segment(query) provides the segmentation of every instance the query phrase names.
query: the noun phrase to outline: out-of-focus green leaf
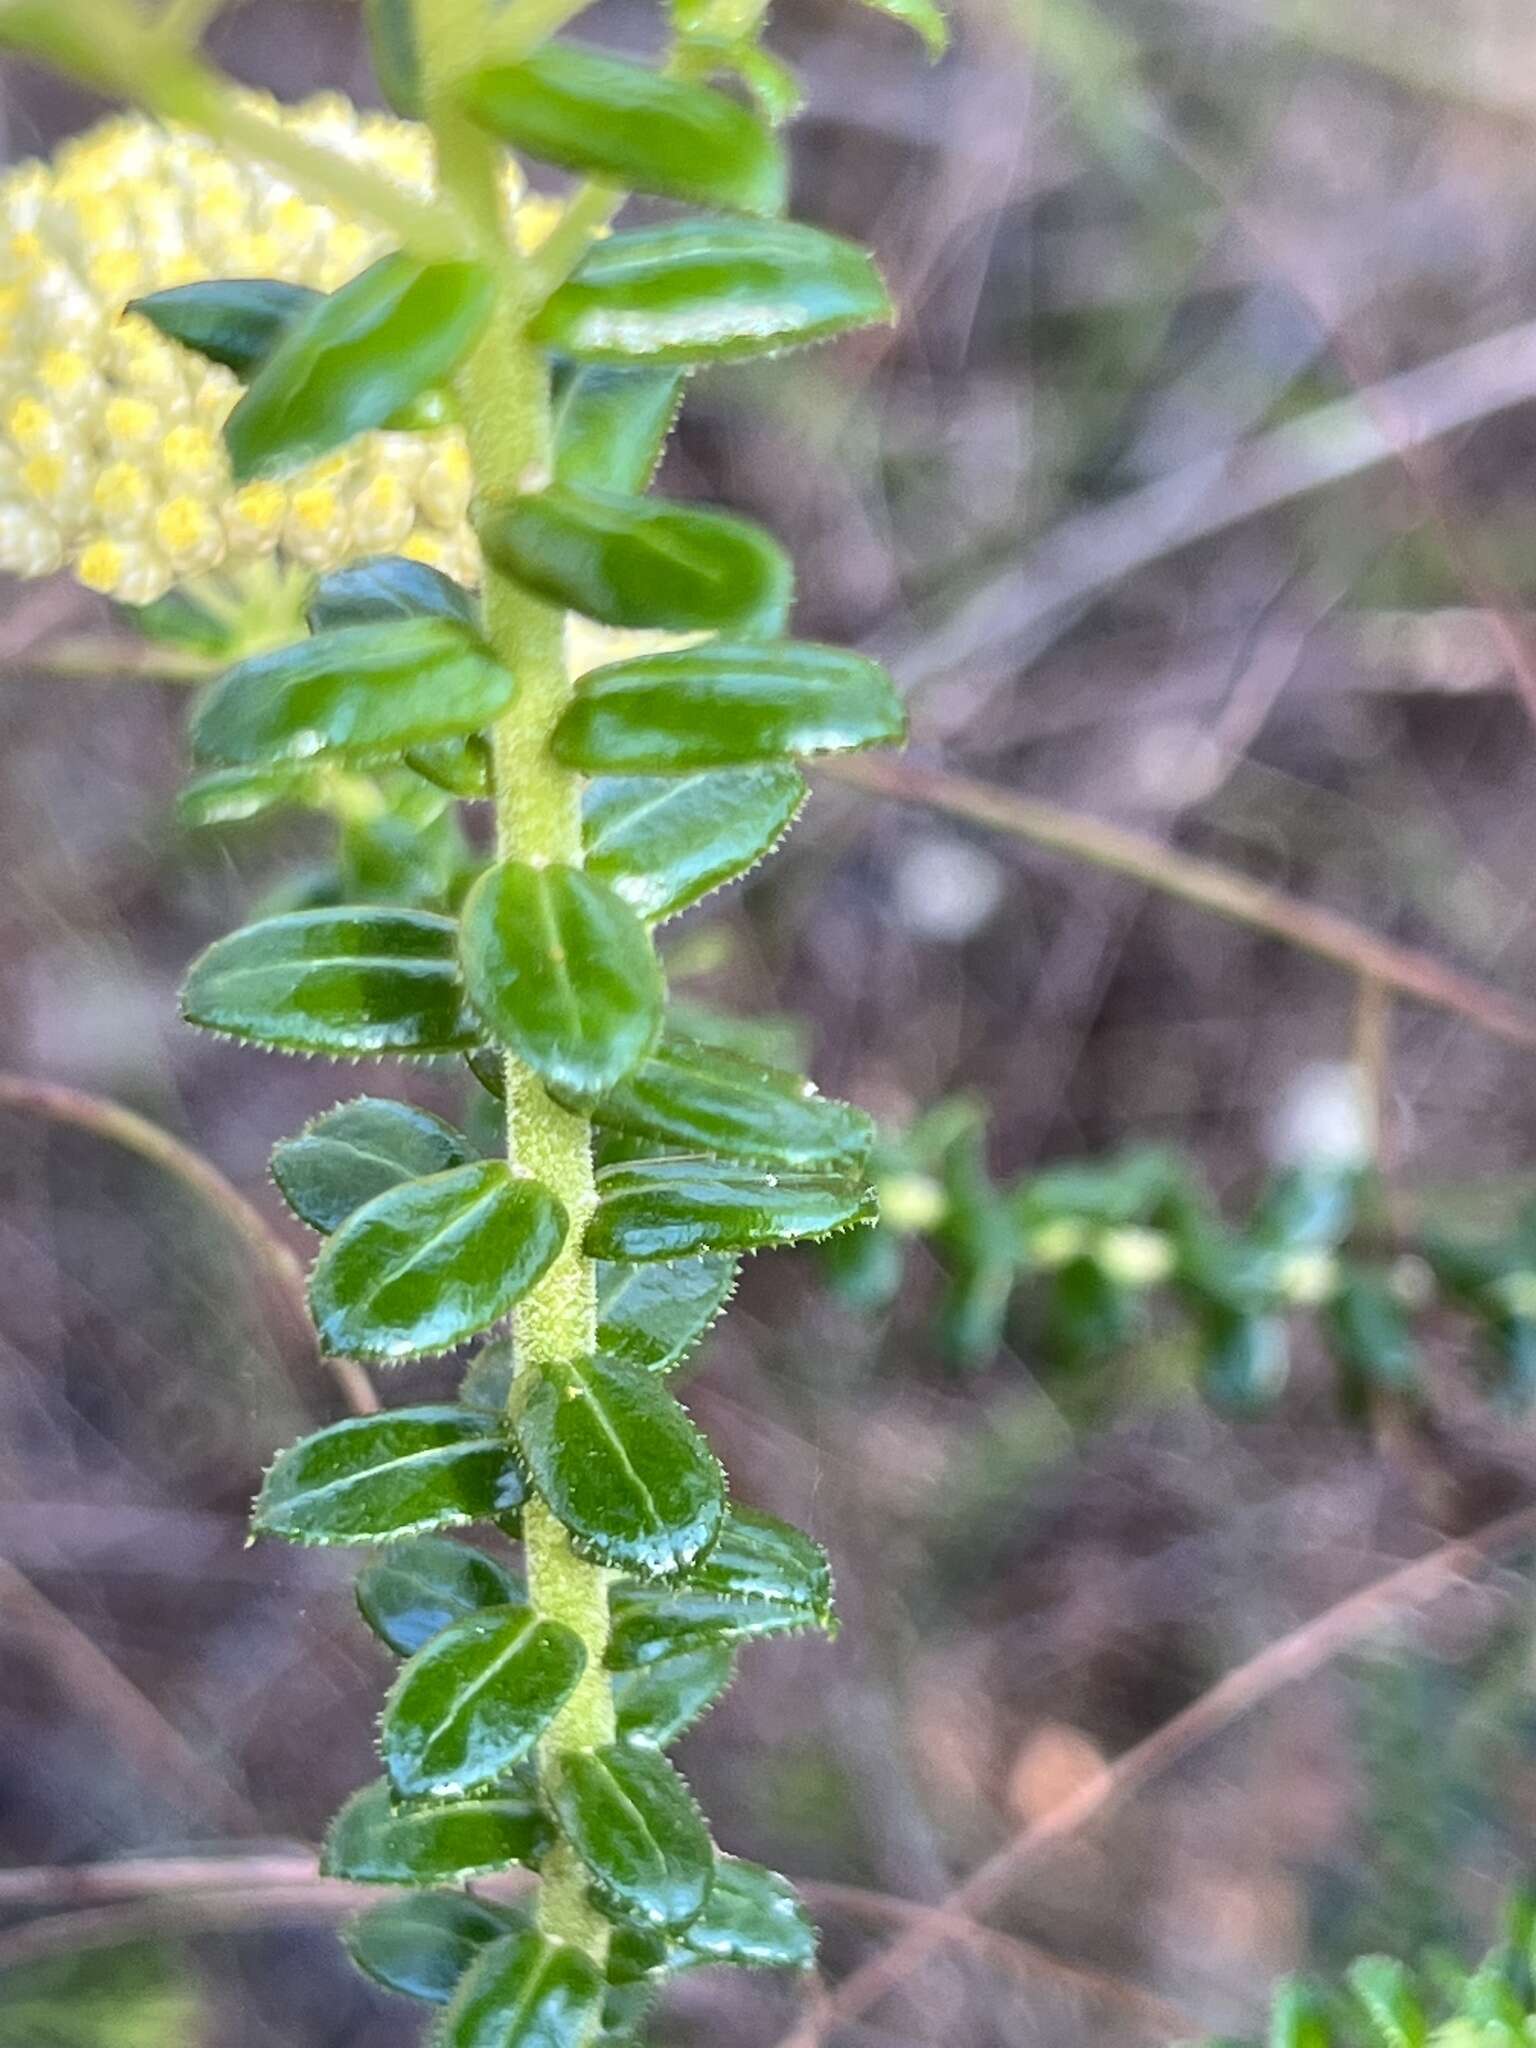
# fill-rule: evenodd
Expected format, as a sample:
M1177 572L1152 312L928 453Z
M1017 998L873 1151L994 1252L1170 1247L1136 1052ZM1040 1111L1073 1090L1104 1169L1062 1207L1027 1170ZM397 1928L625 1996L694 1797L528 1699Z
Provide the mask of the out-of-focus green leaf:
M346 1929L346 1946L359 1967L387 1990L431 2004L446 2004L468 1967L488 1944L527 1925L518 1912L459 1892L424 1892L385 1902L361 1915Z

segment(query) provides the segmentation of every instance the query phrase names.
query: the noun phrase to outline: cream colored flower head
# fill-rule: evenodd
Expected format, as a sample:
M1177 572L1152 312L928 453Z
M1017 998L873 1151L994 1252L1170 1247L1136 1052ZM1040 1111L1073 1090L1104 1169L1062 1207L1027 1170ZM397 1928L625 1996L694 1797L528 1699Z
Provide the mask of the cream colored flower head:
M0 570L29 578L67 567L84 585L131 604L147 604L176 583L271 556L317 571L372 554L403 553L470 583L478 580L478 551L467 521L471 474L460 431L373 432L282 480L233 485L220 431L242 388L232 373L173 343L124 306L135 296L210 278L271 277L330 292L387 251L388 238L302 196L270 171L193 133L133 115L109 119L62 147L52 163L28 162L0 181ZM431 148L425 130L326 95L289 109L262 104L308 138L361 162L420 195L431 185ZM554 207L534 199L519 206L518 232L530 248L547 232Z

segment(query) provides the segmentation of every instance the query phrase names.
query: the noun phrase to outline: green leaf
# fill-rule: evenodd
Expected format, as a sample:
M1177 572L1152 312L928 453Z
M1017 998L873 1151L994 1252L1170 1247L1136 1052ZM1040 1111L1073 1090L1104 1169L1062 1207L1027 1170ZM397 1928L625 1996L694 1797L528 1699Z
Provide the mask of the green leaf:
M272 1156L272 1176L292 1211L321 1234L331 1232L354 1211L397 1183L440 1172L472 1161L477 1154L469 1139L432 1114L397 1100L364 1096L336 1106L310 1121L296 1137L279 1142Z
M544 1365L514 1387L513 1438L531 1483L569 1533L578 1553L606 1565L658 1576L677 1571L699 1555L717 1534L724 1507L724 1476L707 1443L654 1374L599 1357L563 1365Z
M364 0L364 11L375 74L385 103L396 113L410 119L421 119L423 110L412 0Z
M797 815L808 793L801 775L789 764L777 763L734 770L674 776L608 776L588 784L582 797L586 871L607 884L649 924L665 920L748 871L773 850Z
M461 944L465 978L476 1007L499 1042L511 1048L549 1084L583 1101L605 1091L635 1065L656 1036L663 999L662 979L649 935L632 910L602 883L569 866L504 861L489 869L475 884L463 906Z
M345 1943L356 1965L386 1989L428 2004L447 2004L462 1976L488 1944L526 1925L519 1913L461 1893L424 1892L388 1901L359 1916L346 1930Z
M708 1895L714 1868L714 1853L707 1829L682 1778L656 1749L616 1742L599 1749L568 1752L558 1758L550 1788L551 1805L560 1831L589 1871L599 1898L609 1910L653 1928L676 1933L698 1917Z
M603 1979L596 1963L577 1948L529 1929L507 1936L484 1950L461 1982L434 2038L433 2048L583 2048L592 2041L603 1998Z
M1429 2036L1429 2026L1404 1963L1384 1956L1368 1956L1357 1959L1347 1972L1349 1983L1365 2012L1380 2048L1424 2048Z
M734 1506L728 1511L714 1545L680 1582L616 1585L610 1595L613 1629L606 1661L615 1670L641 1669L692 1651L737 1644L763 1637L833 1627L831 1573L825 1554L806 1534L770 1517Z
M305 803L311 798L312 779L305 771L283 766L279 768L243 768L216 770L192 778L177 795L176 808L179 823L194 829L248 821L286 803Z
M380 427L451 371L479 335L490 312L494 286L485 266L472 260L430 264L398 251L382 258L305 314L260 366L224 428L235 480L295 468L358 434Z
M493 1419L444 1404L350 1417L311 1435L278 1456L266 1475L252 1512L252 1532L311 1545L385 1543L423 1532L504 1516L519 1508L525 1496L524 1482Z
M613 664L584 675L551 738L552 751L563 764L590 773L665 774L742 765L792 755L815 755L901 741L905 734L905 712L883 667L845 650L798 642L749 642L710 643Z
M739 1252L827 1236L844 1227L876 1220L875 1197L861 1182L826 1174L799 1172L766 1173L730 1163L689 1156L616 1164L598 1174L599 1205L584 1238L588 1257L638 1261L671 1259L699 1252Z
M490 1338L468 1365L460 1383L459 1399L462 1404L501 1417L507 1408L516 1365L516 1346L510 1334Z
M755 524L716 512L585 486L555 484L542 492L490 506L477 519L481 547L494 566L546 600L608 625L685 632L773 633L781 628L792 596L793 572L788 559L769 534Z
M386 1646L401 1656L411 1656L450 1624L487 1608L525 1601L527 1590L520 1579L483 1553L443 1538L425 1537L395 1545L359 1573L353 1590L363 1619Z
M352 1796L338 1812L326 1836L319 1860L322 1875L358 1882L421 1886L454 1882L513 1863L536 1866L553 1837L531 1780L516 1778L491 1797L396 1807L387 1782L381 1778Z
M1284 1319L1215 1303L1202 1310L1203 1343L1200 1382L1208 1400L1231 1413L1251 1415L1262 1413L1281 1395L1289 1373L1289 1346Z
M380 1752L396 1794L402 1798L460 1796L497 1782L532 1749L576 1686L587 1661L582 1641L573 1631L523 1605L503 1605L473 1614L451 1624L409 1659L386 1697L381 1730Z
M598 1348L608 1359L646 1371L659 1373L678 1362L720 1314L733 1291L737 1274L737 1262L726 1256L708 1255L672 1262L637 1265L601 1262L597 1270Z
M716 1860L714 1880L702 1912L680 1937L685 1950L703 1962L758 1968L782 1967L808 1971L815 1963L816 1933L793 1886L776 1872L746 1860L720 1855Z
M600 487L619 492L642 493L652 479L680 407L685 379L682 371L567 365L556 375L553 412L555 480L568 485Z
M661 1145L766 1165L848 1172L861 1170L876 1136L871 1118L852 1105L820 1096L811 1082L803 1077L668 1032L656 1049L593 1107L593 1118L603 1128L650 1139Z
M446 1351L497 1321L536 1284L558 1253L568 1224L562 1204L540 1183L518 1173L505 1160L485 1160L390 1187L351 1215L324 1245L310 1280L310 1304L322 1342L331 1353L392 1361Z
M196 759L231 766L252 766L331 755L362 761L393 757L405 748L478 732L504 712L516 689L515 679L474 635L459 624L438 618L410 618L338 628L234 665L210 688L191 725L191 743Z
M436 787L464 800L486 799L494 794L491 749L485 737L479 734L407 749L404 758L410 768Z
M468 1049L479 1042L483 1031L466 1004L456 960L457 926L449 919L421 911L340 907L289 912L243 928L214 943L194 962L181 995L182 1017L191 1024L286 1051L344 1055L395 1053L433 1054Z
M219 616L185 591L173 588L148 604L115 606L119 615L146 638L160 645L216 659L228 656L236 636L236 622L228 616Z
M1361 1403L1372 1393L1406 1394L1419 1384L1420 1355L1410 1315L1383 1276L1364 1269L1349 1268L1325 1312L1330 1345Z
M248 379L291 330L322 303L324 295L308 287L275 279L214 279L172 288L130 301L124 311L144 316L164 336L233 371L242 380Z
M891 319L891 305L872 257L854 244L805 225L785 222L715 220L683 222L621 232L594 246L576 273L553 294L531 324L534 341L583 361L690 364L765 355Z
M479 613L471 593L437 569L402 556L380 556L347 565L320 578L305 610L310 629L317 634L345 626L431 617L459 624L479 633Z
M934 61L943 56L949 45L950 33L946 17L933 0L862 0L862 4L897 21L915 33L923 42L930 60Z
M466 79L461 98L471 118L516 149L618 187L761 215L781 212L787 192L783 158L770 133L741 104L706 86L680 80L604 52L568 43L550 43L518 63L481 71Z
M613 1681L618 1733L625 1740L665 1748L697 1721L729 1686L735 1662L730 1647L711 1645L662 1659L644 1667L616 1673Z
M1268 2043L1268 2048L1334 2048L1334 2036L1328 2013L1328 2001L1316 1987L1299 1977L1289 1977L1278 1983L1272 1998Z

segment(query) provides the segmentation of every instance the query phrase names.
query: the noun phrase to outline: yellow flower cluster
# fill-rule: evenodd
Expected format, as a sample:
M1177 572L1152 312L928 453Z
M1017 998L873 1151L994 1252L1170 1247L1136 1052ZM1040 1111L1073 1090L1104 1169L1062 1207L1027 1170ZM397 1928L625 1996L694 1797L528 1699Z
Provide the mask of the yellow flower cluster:
M107 120L61 148L52 164L28 162L0 181L0 571L33 578L67 566L84 585L134 605L151 602L174 583L272 555L317 571L376 552L406 553L469 583L478 580L478 551L467 523L470 465L459 430L371 433L285 479L233 486L220 431L242 388L230 372L164 339L144 318L123 313L130 298L206 278L270 277L332 291L386 251L388 238L304 197L269 171L190 132L131 115ZM422 195L432 181L431 146L423 129L325 96L274 113L296 130ZM525 199L518 209L519 236L532 248L549 229L552 204Z

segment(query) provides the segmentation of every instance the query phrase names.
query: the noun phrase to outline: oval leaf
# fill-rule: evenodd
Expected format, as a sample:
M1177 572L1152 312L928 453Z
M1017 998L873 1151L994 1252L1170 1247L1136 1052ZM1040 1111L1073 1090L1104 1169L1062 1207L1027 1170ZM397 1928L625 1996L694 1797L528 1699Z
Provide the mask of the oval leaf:
M380 556L347 565L320 578L305 610L311 630L318 634L338 627L430 616L478 630L478 612L472 594L437 569L403 556Z
M643 919L654 924L672 916L752 868L772 850L794 820L807 794L803 778L789 764L777 763L734 770L683 775L606 777L588 784L582 800L586 871L605 882Z
M632 493L643 492L652 479L681 404L685 374L679 371L567 365L555 381L553 419L555 476L558 482Z
M317 1231L328 1234L358 1208L400 1182L433 1174L470 1162L476 1155L471 1141L439 1118L402 1101L364 1096L339 1105L310 1121L296 1137L280 1142L272 1156L272 1176L292 1211Z
M362 1616L384 1645L401 1656L411 1656L452 1623L487 1608L524 1602L527 1592L521 1580L483 1553L446 1539L426 1537L395 1545L359 1574L353 1590Z
M883 667L845 650L798 642L749 642L711 643L609 665L583 676L551 739L552 750L562 763L587 773L666 774L857 749L903 740L905 712Z
M808 1970L815 1962L817 1936L794 1887L784 1877L758 1864L721 1855L716 1862L714 1880L705 1907L681 1937L685 1950L702 1962L760 1968L779 1967Z
M476 1613L450 1625L408 1660L385 1700L380 1751L394 1789L403 1798L455 1796L493 1784L528 1753L575 1688L587 1659L581 1639L561 1624L542 1618L526 1605L506 1605Z
M322 303L323 295L309 287L270 279L214 279L169 289L130 301L124 311L142 315L168 338L233 371L246 380L294 327Z
M286 766L279 768L232 769L216 770L192 778L177 795L176 810L179 823L193 829L248 821L286 803L302 804L313 800L313 779L305 770Z
M802 1532L771 1517L740 1508L730 1508L711 1551L680 1582L616 1585L610 1595L613 1628L606 1660L614 1670L638 1669L697 1650L733 1645L761 1637L832 1627L832 1583L825 1552Z
M752 213L772 214L783 209L786 187L783 157L768 130L739 103L705 85L685 82L607 53L570 44L551 43L517 64L492 67L467 79L462 102L471 118L514 148L619 187Z
M688 364L764 355L891 319L891 306L875 263L858 245L795 222L720 221L678 223L619 233L596 245L573 276L555 291L531 324L535 341L583 361Z
M456 959L457 926L449 919L421 911L342 907L289 912L240 929L213 944L194 962L181 996L182 1016L190 1023L280 1050L324 1054L407 1053L430 1054L469 1049L481 1041L482 1029L466 1004Z
M601 1563L654 1576L678 1571L701 1553L716 1534L724 1511L724 1475L703 1437L654 1375L598 1357L563 1366L545 1366L515 1385L514 1444L534 1487L569 1533L578 1553Z
M536 1284L560 1250L568 1222L562 1205L541 1183L517 1174L506 1161L486 1160L392 1187L352 1214L323 1248L310 1279L310 1304L322 1342L334 1354L394 1360L446 1351L501 1318Z
M697 1918L708 1896L714 1868L714 1853L708 1832L686 1785L667 1760L655 1749L617 1742L597 1750L569 1752L559 1757L550 1789L551 1804L561 1832L589 1871L598 1895L609 1909L651 1927L675 1933Z
M421 1886L456 1882L515 1863L536 1866L552 1842L552 1832L531 1781L518 1779L499 1789L494 1797L396 1807L386 1781L380 1779L352 1796L335 1816L320 1853L321 1874L355 1882Z
M807 1239L818 1239L855 1224L876 1220L874 1192L857 1181L826 1174L799 1172L766 1173L697 1156L619 1163L598 1174L599 1206L585 1234L585 1249L592 1258L638 1261L669 1259L701 1252L740 1252Z
M598 1349L609 1360L649 1372L661 1372L677 1363L718 1317L734 1289L738 1264L727 1256L708 1255L654 1264L599 1263L597 1271Z
M613 1684L618 1733L625 1740L665 1748L699 1719L727 1688L733 1675L733 1653L728 1646L707 1646L615 1674Z
M252 1513L252 1532L312 1545L393 1542L400 1537L501 1516L517 1509L525 1496L525 1486L493 1419L450 1406L428 1406L349 1418L325 1428L279 1455L266 1475Z
M762 527L720 513L583 486L557 484L542 492L486 508L476 523L482 547L494 566L543 598L611 626L687 632L771 633L781 628L792 596L793 578L790 561Z
M385 1902L357 1918L344 1933L347 1947L356 1965L387 1990L431 2004L447 2004L463 1974L487 1945L526 1924L516 1912L464 1894L427 1892Z
M581 1101L602 1093L634 1066L654 1039L660 1020L664 989L650 938L632 911L606 886L571 867L502 861L477 880L463 907L461 943L465 978L474 1002L497 1041L513 1050L550 1085Z
M485 266L471 260L428 264L398 251L379 260L306 313L266 358L224 427L235 480L296 467L362 432L378 428L451 371L478 336L490 312L494 286Z
M484 1950L463 1979L434 2038L434 2048L582 2048L593 2039L603 2003L604 1983L597 1964L580 1950L530 1929L504 1937Z

